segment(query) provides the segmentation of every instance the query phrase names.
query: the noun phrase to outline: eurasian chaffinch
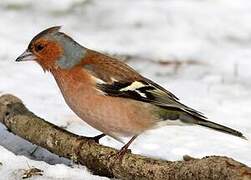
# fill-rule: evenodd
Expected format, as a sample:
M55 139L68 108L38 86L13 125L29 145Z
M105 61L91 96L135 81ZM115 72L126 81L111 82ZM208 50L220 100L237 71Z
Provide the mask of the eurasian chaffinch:
M43 69L52 73L63 95L66 102L73 111L83 120L93 127L105 134L95 138L99 138L108 135L118 140L123 136L132 136L132 139L119 151L122 155L132 142L138 135L147 130L152 129L160 125L166 125L175 123L192 124L196 124L234 135L245 139L242 133L222 125L208 121L206 117L201 113L179 102L179 99L173 94L161 86L146 78L124 63L116 59L84 47L62 32L59 26L46 29L34 37L31 41L26 51L15 60L22 61L33 60L40 64Z

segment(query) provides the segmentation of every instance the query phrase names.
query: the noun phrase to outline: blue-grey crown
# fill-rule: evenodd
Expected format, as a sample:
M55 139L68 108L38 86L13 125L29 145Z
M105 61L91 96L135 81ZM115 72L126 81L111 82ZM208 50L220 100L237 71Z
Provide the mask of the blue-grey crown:
M46 38L49 40L57 41L61 46L63 48L63 52L60 58L56 62L59 67L63 69L67 69L71 68L76 65L80 63L83 58L84 58L86 53L86 49L70 37L67 35L59 31L61 27L60 26L56 26L47 29L43 31L36 36L34 37L32 41L37 39L41 37Z

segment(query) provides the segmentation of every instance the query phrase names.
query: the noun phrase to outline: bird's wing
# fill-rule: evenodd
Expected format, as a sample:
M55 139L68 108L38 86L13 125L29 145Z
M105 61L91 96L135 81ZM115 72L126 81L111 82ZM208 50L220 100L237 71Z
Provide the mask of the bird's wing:
M110 96L127 98L148 103L154 104L154 105L169 109L175 109L184 111L194 116L205 119L207 118L201 113L179 102L179 99L173 94L164 88L150 80L142 76L130 67L122 62L115 59L106 59L104 56L101 61L97 61L93 63L86 64L84 67L96 80L96 88L100 91L102 91L104 95ZM102 62L102 64L98 63Z
M117 97L119 97L128 98L153 104L159 106L163 108L171 109L175 109L184 111L194 116L205 119L207 118L201 113L179 102L179 99L174 95L173 94L157 84L147 79L143 79L145 80L138 81L119 83L121 82L113 82L112 84L100 83L97 84L97 88L102 91L106 95Z

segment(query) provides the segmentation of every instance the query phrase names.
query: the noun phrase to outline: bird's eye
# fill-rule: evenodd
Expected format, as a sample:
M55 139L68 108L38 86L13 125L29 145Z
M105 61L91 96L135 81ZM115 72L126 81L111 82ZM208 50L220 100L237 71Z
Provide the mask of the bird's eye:
M38 52L44 49L45 46L41 44L39 44L35 46L35 51Z

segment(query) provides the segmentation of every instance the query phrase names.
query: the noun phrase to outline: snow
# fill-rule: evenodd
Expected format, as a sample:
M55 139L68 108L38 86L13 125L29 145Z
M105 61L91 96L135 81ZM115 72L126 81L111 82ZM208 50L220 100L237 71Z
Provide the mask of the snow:
M63 30L83 45L93 49L114 54L130 55L134 57L128 63L144 75L167 88L179 97L182 102L205 113L213 121L226 125L242 132L251 139L251 84L250 80L251 76L251 25L249 21L251 17L251 2L247 0L178 0L174 1L156 0L134 1L126 0L115 1L107 0L70 0L58 1L4 0L0 2L1 23L0 34L0 93L12 93L21 98L30 110L55 124L75 133L88 136L97 135L99 132L78 119L65 103L54 80L50 74L44 74L41 68L36 64L31 62L23 63L14 63L15 58L24 51L33 36L45 28L56 25L63 25ZM131 147L134 153L170 160L180 160L184 154L196 157L202 157L208 155L222 155L231 157L239 161L251 166L251 144L245 140L198 126L168 126L149 131L138 137ZM25 169L33 166L44 171L43 176L35 176L31 179L101 179L101 177L92 175L84 166L72 165L71 161L56 156L41 148L32 155L29 154L34 150L35 146L8 132L4 126L0 125L0 179L20 179ZM121 148L122 144L109 137L101 139L100 143L117 148ZM174 64L166 65L167 60L184 62L180 65Z
M90 175L91 173L85 167L81 166L76 166L72 167L66 166L62 164L51 165L42 161L32 161L27 158L23 156L17 156L3 147L0 147L0 151L2 155L1 160L2 164L0 167L1 175L1 179L21 179L21 178L26 170L35 167L43 170L43 176L35 176L31 179L43 180L52 179L74 179L78 180L86 178L93 180L108 179L92 175Z

